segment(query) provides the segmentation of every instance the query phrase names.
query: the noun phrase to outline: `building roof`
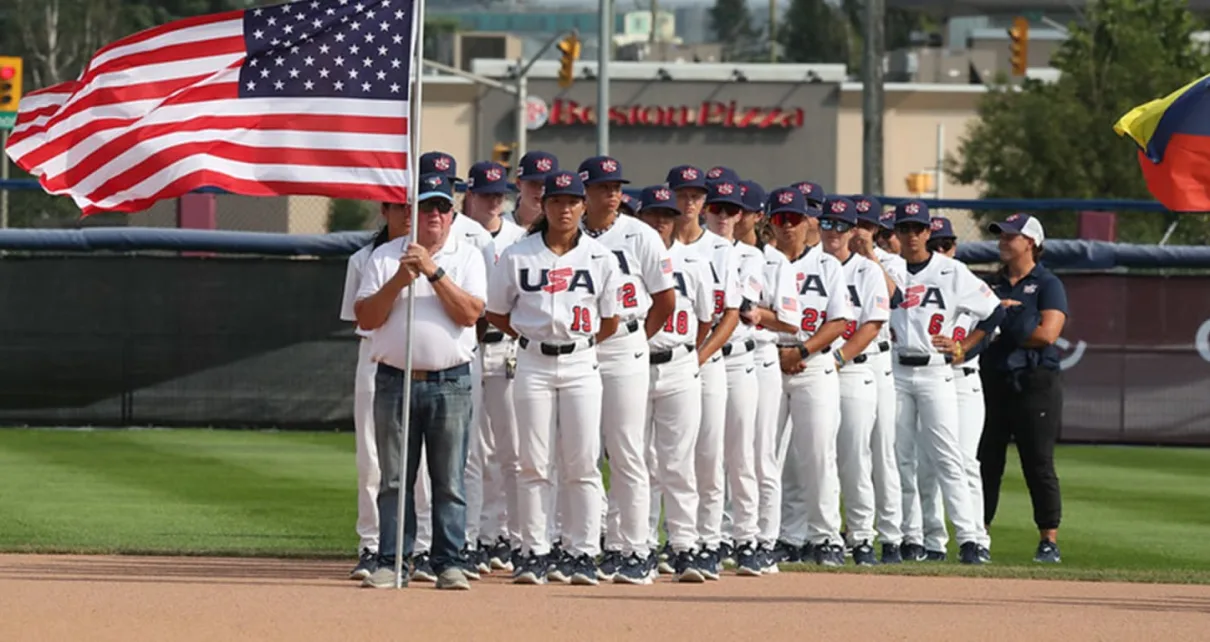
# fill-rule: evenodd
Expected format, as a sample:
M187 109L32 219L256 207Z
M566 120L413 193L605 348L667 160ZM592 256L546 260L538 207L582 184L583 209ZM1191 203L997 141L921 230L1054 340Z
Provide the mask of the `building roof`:
M777 64L755 63L683 63L611 61L609 66L610 76L612 80L671 80L721 82L739 80L754 82L783 82L799 80L806 82L843 82L848 75L844 64ZM496 59L477 59L472 62L472 72L489 78L503 78L510 75L515 61ZM561 67L559 61L539 60L532 66L529 78L555 79ZM574 65L578 76L596 76L597 61L582 59Z

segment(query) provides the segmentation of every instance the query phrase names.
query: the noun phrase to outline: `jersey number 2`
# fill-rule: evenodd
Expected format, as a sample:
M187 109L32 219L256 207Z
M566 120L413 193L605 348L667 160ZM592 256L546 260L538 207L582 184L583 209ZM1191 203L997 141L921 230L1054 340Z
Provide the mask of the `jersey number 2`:
M801 326L801 330L805 332L809 332L813 333L817 331L818 326L826 322L826 312L810 308L803 309Z
M589 333L593 332L591 312L588 308L581 306L575 306L572 310L573 317L570 329L574 332L580 332Z

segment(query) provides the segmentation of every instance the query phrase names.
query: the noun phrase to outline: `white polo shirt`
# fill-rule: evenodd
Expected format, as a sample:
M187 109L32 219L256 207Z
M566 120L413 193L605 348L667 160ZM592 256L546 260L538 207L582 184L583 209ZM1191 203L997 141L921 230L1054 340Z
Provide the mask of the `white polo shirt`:
M449 318L434 290L434 285L420 275L410 286L416 288L413 338L412 369L429 371L442 370L471 362L477 342L475 328L461 326ZM432 260L447 273L445 277L472 296L486 301L486 271L482 254L478 248L454 234L452 230L446 242ZM371 350L372 360L402 369L406 366L408 289L404 288L396 299L386 322L373 333ZM401 256L410 242L410 237L403 237L384 244L374 251L366 266L356 298L364 299L378 292L397 272Z
M355 304L362 281L364 270L375 248L370 244L362 248L350 256L347 263L346 274L340 316L340 320L355 323L355 333L364 338L372 335L372 331L363 330L356 325Z

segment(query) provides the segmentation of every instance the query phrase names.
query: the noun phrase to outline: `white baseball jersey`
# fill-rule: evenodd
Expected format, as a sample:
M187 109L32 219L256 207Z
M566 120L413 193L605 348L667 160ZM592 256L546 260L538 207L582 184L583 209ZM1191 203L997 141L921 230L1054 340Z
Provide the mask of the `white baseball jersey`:
M509 314L512 327L522 336L536 342L566 343L594 336L598 332L601 318L617 317L619 311L618 295L620 282L616 258L607 248L582 233L575 247L561 257L548 250L541 233L532 233L503 250L491 274L486 310L496 314Z
M901 256L887 252L876 246L872 249L876 257L901 293L904 289L907 275L906 261ZM890 323L885 323L875 341L892 341Z
M908 273L903 291L903 301L892 311L891 324L896 340L896 350L906 354L922 355L938 352L931 342L932 337L939 334L952 337L954 325L960 314L967 311L976 321L984 320L993 314L1000 301L985 283L977 277L962 263L938 253L932 253L925 266L915 274Z
M676 307L660 331L649 340L650 350L655 351L667 350L683 345L696 343L698 322L712 322L714 309L713 292L709 263L688 247L675 242L668 252L673 269L672 278L676 295Z
M801 312L796 324L798 328L795 335L779 334L779 343L802 344L811 338L823 324L831 320L855 318L849 298L843 267L837 259L827 254L818 245L806 250L802 256L790 262L790 269L796 284L797 307Z
M621 323L645 317L652 304L651 294L673 288L673 266L667 249L656 231L648 225L633 217L618 215L610 228L595 236L584 230L596 241L611 251L617 259L621 280L619 295L620 310L619 315Z
M376 248L371 244L362 248L350 256L347 263L346 277L342 299L342 303L340 315L340 320L356 323L355 305L362 280L365 267ZM372 336L372 331L363 330L359 327L355 327L355 331L359 336L366 337Z
M464 214L455 212L450 229L450 235L457 235L460 241L467 242L476 247L482 249L491 243L492 236L481 224Z
M964 312L959 314L955 321L951 335L952 339L959 342L965 340L974 330L980 321L968 313ZM962 363L954 366L956 369L967 368L979 368L979 356L977 355L968 359L964 359Z
M780 321L796 326L800 319L794 276L789 262L783 253L770 245L761 244L763 284L762 299L759 304L776 312ZM761 327L755 327L753 336L759 344L776 343L778 333Z
M842 334L833 345L833 349L839 349L850 339L859 327L867 323L882 321L885 328L890 317L890 302L882 269L874 261L856 254L852 254L842 265L853 313ZM866 352L877 352L876 345L878 341L877 336L866 348ZM850 359L855 355L845 355Z
M707 230L703 230L702 235L687 246L710 263L713 294L713 308L712 323L717 325L726 309L739 308L744 298L755 301L759 298L759 293L754 291L749 283L740 280L740 265L741 259L738 249L729 241ZM732 336L731 340L740 337L741 325Z
M741 295L756 305L762 305L766 295L766 291L764 275L764 256L762 251L755 247L736 241L731 242L738 257L739 280L742 286ZM755 337L755 327L741 322L732 336L733 341L750 339Z
M507 219L502 218L500 229L493 233L489 233L490 241L482 248L486 264L490 273L504 249L523 238L526 233L525 229Z

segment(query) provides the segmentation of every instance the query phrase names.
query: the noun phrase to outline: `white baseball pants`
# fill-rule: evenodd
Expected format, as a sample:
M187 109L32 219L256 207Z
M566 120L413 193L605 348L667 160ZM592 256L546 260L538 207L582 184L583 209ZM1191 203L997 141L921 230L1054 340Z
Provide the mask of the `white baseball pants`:
M646 557L649 551L648 542L651 493L646 451L647 437L646 401L649 395L649 346L640 320L640 330L608 339L597 348L603 389L601 425L602 435L610 466L610 484L607 495L608 512L606 521L605 549Z
M480 537L488 543L502 537L516 543L519 539L516 502L516 478L519 466L517 452L517 428L513 398L513 380L508 378L505 361L515 357L516 343L512 338L507 338L499 342L480 345L483 362L481 423L484 437L484 505L480 521Z
M754 462L759 493L757 542L772 548L779 536L782 485L781 472L778 457L778 445L780 406L782 395L782 378L778 353L775 343L758 344L754 357L757 388L757 402L755 416Z
M551 465L557 465L561 493L565 496L565 507L562 531L572 555L598 555L600 550L602 480L597 461L600 451L602 385L596 353L593 348L581 348L570 354L557 356L542 355L537 341L518 349L516 377L513 390L519 437L518 507L521 525L521 539L524 552L545 555L551 550L548 529L552 516L548 514L544 499L551 491Z
M472 416L467 441L467 463L464 480L466 507L466 546L475 549L479 539L482 512L484 501L484 477L487 464L485 456L484 429L482 418L483 403L482 384L482 351L477 349L474 358L470 361Z
M699 500L697 515L697 530L700 543L706 548L717 549L723 540L721 533L725 477L723 456L727 407L727 374L721 353L715 353L700 369L702 403L700 429L695 450L695 470Z
M905 439L918 447L917 460L930 463L934 467L946 509L954 526L956 539L961 543L978 541L978 519L974 516L969 484L965 473L958 426L959 418L957 396L952 367L942 364L915 367L896 364L894 372L898 394L899 413L897 435L901 444ZM907 516L907 490L909 485L901 468L901 480L905 496L905 519ZM905 528L905 538L910 538Z
M777 524L779 534L778 539L795 546L800 547L806 543L807 515L804 485L800 477L800 466L801 458L791 437L793 430L793 420L788 411L788 392L785 388L785 377L783 374L783 395L779 403L778 436L778 459L781 471L780 508L778 515Z
M985 406L981 380L977 368L955 367L954 372L958 403L959 423L959 439L962 450L964 471L970 489L971 503L979 534L977 541L982 546L990 548L990 538L981 519L984 507L981 472L977 455L985 417ZM929 550L943 551L948 543L948 534L945 528L944 513L937 480L935 466L930 462L919 469L919 485L925 545Z
M697 542L698 491L694 461L697 437L700 428L702 396L697 353L684 348L675 348L672 361L649 366L650 394L645 408L650 427L647 450L653 501L649 515L649 527L646 545L650 550L658 547L659 497L665 498L665 524L668 542L674 551L679 552L693 549Z
M381 478L373 417L373 402L377 364L371 360L371 340L363 338L360 342L355 381L354 400L355 441L358 484L358 514L356 529L360 539L359 550L366 549L377 552L379 537L379 519L376 500ZM417 533L414 548L416 552L426 552L431 548L432 532L430 494L431 490L423 450L414 493L414 498L417 516Z
M782 414L792 421L788 446L797 456L797 479L803 484L799 494L805 504L806 526L806 540L815 545L826 544L842 544L841 536L840 492L837 462L837 444L841 418L839 378L831 353L809 356L805 371L784 378L783 387L785 392Z
M844 512L848 538L847 545L851 547L866 542L873 544L875 536L875 495L872 476L872 460L871 439L877 411L877 386L873 370L864 364L850 364L841 369L839 375L841 420L837 446L840 487L844 502Z
M732 515L730 537L738 545L755 543L758 535L759 503L760 499L755 460L755 418L757 399L755 366L752 352L747 352L740 354L734 353L724 358L727 386L724 437L724 465ZM737 348L742 349L742 344L737 344Z
M896 412L897 406L895 385L891 361L891 353L887 351L871 356L867 364L874 376L877 388L877 411L871 438L872 472L876 510L875 528L880 542L898 545L902 543L903 535L901 523L903 501L896 450Z

